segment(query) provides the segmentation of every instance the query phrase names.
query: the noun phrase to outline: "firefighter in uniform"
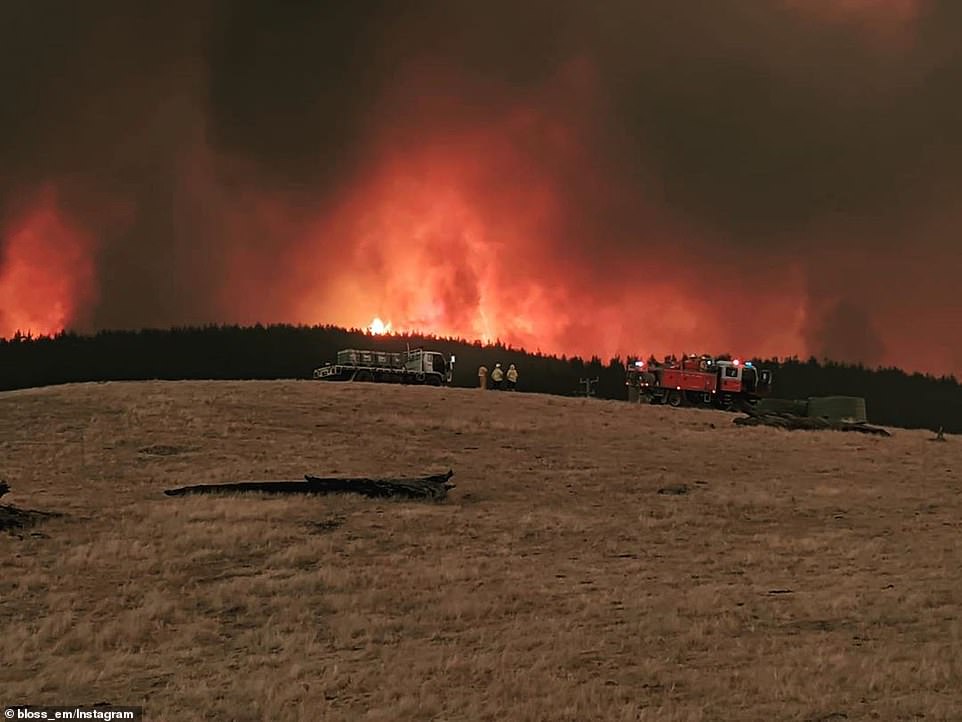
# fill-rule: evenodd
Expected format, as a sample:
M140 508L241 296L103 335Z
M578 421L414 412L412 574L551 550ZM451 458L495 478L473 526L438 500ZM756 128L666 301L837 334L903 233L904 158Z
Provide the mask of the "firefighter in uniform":
M496 363L495 367L491 374L491 377L493 388L500 391L504 375L500 363Z
M479 385L480 390L486 390L487 386L488 370L486 366L482 365L478 369Z
M518 372L515 365L511 364L508 369L506 376L509 391L513 391L516 390L517 383L518 379Z

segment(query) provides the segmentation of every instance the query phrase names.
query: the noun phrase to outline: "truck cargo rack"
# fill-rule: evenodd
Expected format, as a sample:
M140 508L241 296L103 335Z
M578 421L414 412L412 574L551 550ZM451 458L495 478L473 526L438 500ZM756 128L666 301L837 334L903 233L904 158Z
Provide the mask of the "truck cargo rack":
M403 368L387 366L379 366L375 367L338 364L329 364L314 370L313 379L327 379L345 377L344 380L354 380L353 377L361 373L368 373L378 375L396 375L416 377L425 374Z

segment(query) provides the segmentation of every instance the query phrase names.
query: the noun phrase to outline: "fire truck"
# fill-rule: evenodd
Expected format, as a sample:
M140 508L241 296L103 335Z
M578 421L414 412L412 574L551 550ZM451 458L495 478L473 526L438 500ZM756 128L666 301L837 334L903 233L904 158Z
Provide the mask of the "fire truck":
M626 379L629 401L678 406L705 406L729 410L744 408L753 405L770 392L772 381L772 370L757 368L749 361L715 359L707 355L688 355L677 361L672 357L661 364L638 360L629 366Z

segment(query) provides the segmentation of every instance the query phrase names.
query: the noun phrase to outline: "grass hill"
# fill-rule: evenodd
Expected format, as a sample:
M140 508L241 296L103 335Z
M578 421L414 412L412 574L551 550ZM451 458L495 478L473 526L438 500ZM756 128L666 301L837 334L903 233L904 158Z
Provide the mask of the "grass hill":
M149 719L318 720L698 720L959 719L962 714L962 667L959 662L962 551L957 543L962 513L960 442L930 443L928 431L897 431L892 438L737 427L728 414L543 395L296 381L151 382L68 385L0 393L0 474L13 489L2 502L65 515L13 534L0 532L0 686L7 704L142 703ZM453 468L457 487L443 504L377 501L360 498L165 497L164 488L244 479L299 478L302 474L413 475Z

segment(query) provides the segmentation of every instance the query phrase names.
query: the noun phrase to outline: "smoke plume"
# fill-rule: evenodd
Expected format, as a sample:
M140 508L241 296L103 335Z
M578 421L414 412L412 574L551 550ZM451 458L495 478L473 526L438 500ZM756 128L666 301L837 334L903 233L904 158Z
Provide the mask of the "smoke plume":
M0 10L0 79L8 92L0 116L0 335L221 322L334 323L362 328L378 316L394 328L504 341L543 351L603 355L726 351L740 355L814 355L942 373L959 371L962 337L946 333L961 309L955 293L962 175L962 6L952 0L768 0L672 4L618 0L596 6L578 1L361 3L173 2L149 8L105 0L99 3L12 3Z

